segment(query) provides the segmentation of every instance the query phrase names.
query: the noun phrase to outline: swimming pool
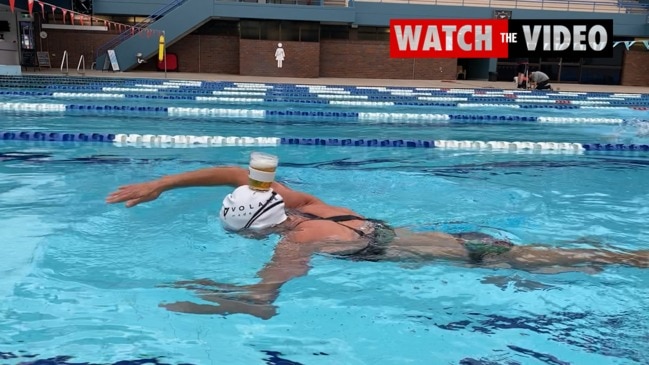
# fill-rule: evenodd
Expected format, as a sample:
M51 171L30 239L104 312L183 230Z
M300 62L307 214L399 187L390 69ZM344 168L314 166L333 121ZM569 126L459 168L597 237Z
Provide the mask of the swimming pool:
M649 362L647 323L649 270L611 265L599 274L567 273L547 275L510 270L469 267L444 262L418 263L351 262L315 255L309 274L285 284L276 303L280 314L266 321L244 315L220 316L171 313L158 305L183 300L201 302L193 292L168 286L176 281L203 278L239 284L254 283L256 271L270 258L277 236L259 242L224 233L215 218L227 188L177 190L155 202L132 209L106 205L103 198L118 185L218 164L245 164L252 150L268 151L280 156L279 179L296 188L315 194L330 203L352 207L360 213L416 230L482 231L512 239L517 244L543 243L563 247L597 247L609 250L649 249L647 223L649 163L645 127L647 95L558 93L554 95L491 90L367 88L236 83L203 83L155 80L8 78L0 94L0 222L0 243L4 252L0 267L0 363L36 363L50 359L50 363L273 364L641 364ZM229 99L196 100L199 96ZM350 104L322 103L336 99ZM351 104L360 100L378 104Z

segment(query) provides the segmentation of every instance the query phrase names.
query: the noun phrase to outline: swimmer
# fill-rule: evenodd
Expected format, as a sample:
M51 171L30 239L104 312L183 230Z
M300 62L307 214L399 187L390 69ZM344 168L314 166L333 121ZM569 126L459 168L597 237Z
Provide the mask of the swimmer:
M311 257L315 254L326 254L336 258L360 261L421 261L443 260L473 266L510 268L535 272L552 273L568 271L597 271L604 265L649 266L649 251L618 252L590 249L563 249L537 245L519 245L478 232L451 234L440 232L413 232L393 227L386 222L365 217L345 207L330 205L312 195L294 190L278 182L273 182L269 191L251 190L248 186L248 170L225 166L209 168L163 177L159 179L120 187L106 198L107 203L124 203L128 208L157 199L163 192L178 188L208 186L230 186L235 188L223 201L219 216L221 223L226 230L247 236L279 234L281 238L270 261L257 273L259 283L242 286L218 283L208 279L179 282L173 286L195 290L203 300L220 304L218 306L185 302L162 304L169 310L188 313L215 314L244 313L267 319L275 315L277 310L273 303L279 294L280 287L290 280L307 274Z

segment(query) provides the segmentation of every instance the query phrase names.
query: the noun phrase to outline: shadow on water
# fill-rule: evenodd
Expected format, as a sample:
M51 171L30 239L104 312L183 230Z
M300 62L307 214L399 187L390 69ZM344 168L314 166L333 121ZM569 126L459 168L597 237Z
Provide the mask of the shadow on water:
M423 168L419 167L419 171L442 172L454 172L461 173L475 171L488 171L494 169L546 169L580 167L601 168L604 163L607 167L630 168L639 168L649 166L649 159L636 158L623 156L610 157L593 155L586 158L575 159L568 156L563 160L552 160L546 159L499 161L480 163L470 163L447 166L442 166ZM92 155L84 157L62 158L56 158L56 154L15 151L0 152L0 162L17 161L40 163L61 163L106 164L150 163L164 161L179 161L175 157L158 158L146 158L126 157L115 155ZM325 161L300 163L290 162L281 162L281 166L300 168L307 168L346 169L353 168L359 170L370 170L401 169L411 167L416 168L412 162L405 161L401 156L393 158L379 158L360 160L354 160L350 158L342 158ZM212 163L215 161L199 160L183 160L183 162L204 163Z
M511 350L524 355L528 357L532 357L544 363L552 365L570 365L570 362L563 361L552 355L538 352L528 349L511 345L506 346ZM513 356L510 354L504 354L495 359L485 359L483 358L479 359L467 358L463 359L458 363L461 365L523 365L519 361L508 359L506 358Z
M27 359L17 364L22 365L196 365L196 364L181 362L169 362L159 357L131 360L123 360L112 363L101 363L79 362L73 361L73 356L68 356L64 355L52 357L44 359L35 359L38 355L29 354L24 351L19 351L18 354L7 352L0 352L0 360L12 360ZM284 358L282 353L275 351L262 350L261 352L268 356L262 360L267 365L304 365L301 363ZM311 354L315 356L327 356L328 354L322 352Z
M109 365L108 363L102 363L76 362L72 361L73 357L64 355L52 357L44 359L38 359L30 360L37 357L39 355L30 355L20 351L19 354L15 354L7 352L0 352L0 360L17 360L22 358L31 359L17 363L20 365ZM178 362L171 363L163 361L159 358L147 358L149 359L126 360L114 362L110 365L184 365L193 365L195 364Z
M446 323L433 323L435 327L449 331L468 331L492 335L502 330L518 330L534 332L548 336L549 340L568 344L582 349L586 352L630 360L641 364L645 359L643 349L624 346L617 342L633 336L629 333L621 334L617 337L618 341L610 341L610 332L622 327L621 325L632 320L629 313L603 317L590 312L566 312L554 312L547 315L509 316L494 314L467 313L467 319ZM510 350L524 355L533 357L545 363L552 364L568 364L549 354L544 354L512 345L506 345ZM503 363L502 359L495 362L488 362L493 360L479 360L468 359L461 364L480 364ZM417 321L434 321L434 318L426 316L418 316ZM590 321L597 317L597 325L584 324L585 321ZM589 332L584 331L585 326L589 328Z

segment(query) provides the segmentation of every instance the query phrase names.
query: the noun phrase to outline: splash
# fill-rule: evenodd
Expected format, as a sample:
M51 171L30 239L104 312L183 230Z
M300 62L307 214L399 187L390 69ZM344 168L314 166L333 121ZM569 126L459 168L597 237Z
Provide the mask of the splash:
M616 127L612 136L614 140L612 142L632 144L647 143L647 139L649 139L649 120L638 119L633 119L626 120Z

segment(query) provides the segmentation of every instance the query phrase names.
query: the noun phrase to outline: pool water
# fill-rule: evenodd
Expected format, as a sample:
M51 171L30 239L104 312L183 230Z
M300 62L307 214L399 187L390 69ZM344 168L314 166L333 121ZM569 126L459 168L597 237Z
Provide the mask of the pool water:
M164 175L221 164L246 165L250 152L261 147L239 146L216 148L158 148L118 147L111 144L2 141L0 148L0 296L0 364L582 364L645 364L649 362L647 323L649 304L649 270L613 265L594 275L575 272L549 275L506 269L490 269L437 261L423 263L352 262L316 254L309 274L286 283L277 299L278 315L266 321L247 315L198 315L169 312L159 304L181 301L202 302L193 292L173 287L175 281L205 278L231 284L253 284L256 272L269 260L279 236L255 241L226 233L215 219L227 187L184 189L165 193L159 200L131 209L104 203L105 196L119 185L152 179ZM558 247L595 248L618 251L649 249L647 222L649 159L647 152L602 152L564 153L281 145L262 149L280 156L279 179L292 187L311 193L332 204L347 206L365 215L418 231L483 231L524 245L540 243ZM30 130L209 135L310 136L382 136L400 138L540 140L583 142L632 140L633 144L647 142L637 125L547 125L461 124L412 126L407 123L368 125L360 122L249 120L133 116L5 114L0 118L0 130Z

